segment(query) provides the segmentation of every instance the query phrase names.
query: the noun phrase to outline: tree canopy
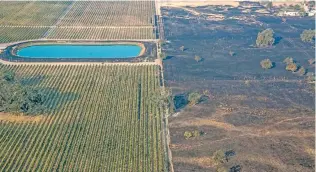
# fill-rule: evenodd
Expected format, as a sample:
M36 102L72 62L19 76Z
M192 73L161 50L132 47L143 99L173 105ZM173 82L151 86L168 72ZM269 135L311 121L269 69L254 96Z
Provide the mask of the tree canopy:
M24 114L26 115L43 113L45 109L44 105L45 97L43 93L39 90L31 87L23 86L15 77L15 72L11 71L0 69L0 112L6 112L16 114Z
M259 32L257 38L256 43L257 47L264 47L271 46L273 45L275 40L274 37L274 32L271 28L267 28L269 29L266 29L261 32Z
M315 36L315 30L310 30L312 29L308 30L304 30L300 36L301 40L304 42L312 42L314 40Z

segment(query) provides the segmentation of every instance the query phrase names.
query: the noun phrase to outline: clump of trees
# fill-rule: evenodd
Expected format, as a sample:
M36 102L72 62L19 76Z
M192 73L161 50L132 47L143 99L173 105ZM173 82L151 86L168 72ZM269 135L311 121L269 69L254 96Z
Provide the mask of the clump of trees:
M269 69L273 67L273 64L271 60L269 59L265 59L261 61L260 64L263 69Z
M19 114L30 115L44 113L45 109L44 104L46 98L43 93L39 90L31 87L23 86L15 77L15 73L11 71L1 70L0 71L0 112L5 112L15 114Z
M305 30L301 33L300 37L303 42L312 42L314 40L315 36L315 30L314 30L308 29L310 30Z
M181 51L184 51L185 49L184 45L183 47L182 45L180 48Z
M271 46L273 45L275 41L274 36L274 32L271 28L267 28L269 29L266 29L261 32L259 32L257 38L256 43L257 47L266 47Z

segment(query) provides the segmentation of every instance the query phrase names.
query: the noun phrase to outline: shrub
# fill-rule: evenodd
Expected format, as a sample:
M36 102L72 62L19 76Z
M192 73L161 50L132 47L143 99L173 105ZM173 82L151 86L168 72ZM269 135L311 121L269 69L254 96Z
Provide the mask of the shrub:
M185 139L188 139L192 137L192 135L193 137L192 132L188 131L185 131L184 135Z
M316 64L315 63L315 59L309 59L308 61L310 65Z
M257 47L264 47L271 46L273 45L275 40L274 37L274 31L272 29L268 28L269 29L263 30L264 31L258 33L258 34L256 42Z
M290 63L286 66L286 70L294 72L297 71L298 67L295 63Z
M301 76L305 75L306 71L304 67L300 67L298 71L298 72Z
M312 42L315 37L315 30L310 30L312 29L308 30L304 30L300 36L301 40L304 42Z
M193 133L193 137L199 137L200 136L200 132L198 130L194 130L196 131L193 131L192 135Z
M188 97L189 104L192 105L198 104L201 100L202 95L200 93L196 92L193 92L189 94Z
M220 164L224 163L226 158L225 153L221 150L217 150L213 155L213 159L216 164Z
M265 59L261 61L260 64L263 69L269 69L273 67L273 65L270 59Z
M166 54L165 53L161 53L160 56L160 57L162 60L166 60L167 58Z
M295 63L294 62L294 61L292 57L289 57L285 58L283 62L287 64Z
M230 56L234 56L235 54L235 52L231 51L229 51Z
M181 51L184 51L185 49L184 45L183 47L182 45L180 48Z
M216 172L229 172L228 169L227 169L224 167L220 167L216 169Z
M201 57L196 55L194 58L196 62L198 62L202 61L202 58Z

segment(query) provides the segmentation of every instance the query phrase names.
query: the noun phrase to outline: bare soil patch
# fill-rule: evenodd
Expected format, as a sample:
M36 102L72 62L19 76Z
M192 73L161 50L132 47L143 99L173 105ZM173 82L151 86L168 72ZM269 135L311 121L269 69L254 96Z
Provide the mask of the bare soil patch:
M17 115L6 113L0 112L0 121L4 121L18 123L24 123L33 122L38 123L43 121L46 117L43 115L32 116L22 115Z

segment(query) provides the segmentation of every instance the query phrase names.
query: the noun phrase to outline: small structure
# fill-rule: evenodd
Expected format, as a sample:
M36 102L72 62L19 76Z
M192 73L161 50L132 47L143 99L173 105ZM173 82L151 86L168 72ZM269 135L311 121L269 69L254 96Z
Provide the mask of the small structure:
M282 11L278 13L278 16L301 16L301 12L295 11Z

